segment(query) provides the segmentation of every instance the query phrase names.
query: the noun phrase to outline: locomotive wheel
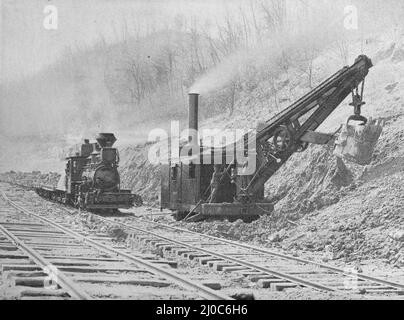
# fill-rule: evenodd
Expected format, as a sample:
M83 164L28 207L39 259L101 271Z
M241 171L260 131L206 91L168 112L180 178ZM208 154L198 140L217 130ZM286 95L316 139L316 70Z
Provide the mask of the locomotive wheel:
M273 142L274 146L277 151L285 151L289 149L293 144L293 137L291 133L287 127L285 126L279 126L281 127L277 128L274 134L273 138Z

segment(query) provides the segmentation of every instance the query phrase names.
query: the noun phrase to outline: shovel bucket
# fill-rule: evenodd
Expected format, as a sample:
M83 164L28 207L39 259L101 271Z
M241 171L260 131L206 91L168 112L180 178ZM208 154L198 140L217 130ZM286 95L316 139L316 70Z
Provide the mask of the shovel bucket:
M334 153L336 156L361 165L367 165L371 163L372 158L374 151L383 129L384 124L384 120L375 120L369 119L367 122L360 125L349 124L351 120L357 120L350 118L345 126L343 125L341 133L336 142L336 145Z

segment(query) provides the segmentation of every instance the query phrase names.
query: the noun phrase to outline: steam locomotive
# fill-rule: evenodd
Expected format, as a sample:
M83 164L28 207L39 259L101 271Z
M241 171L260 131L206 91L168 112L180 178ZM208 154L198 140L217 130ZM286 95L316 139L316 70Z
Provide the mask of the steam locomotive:
M135 205L141 205L142 201L140 196L132 194L130 190L124 190L120 188L120 177L118 172L119 156L118 150L112 147L116 141L114 134L110 133L100 133L96 138L96 142L92 143L87 139L85 139L80 151L73 156L67 157L65 173L61 178L57 187L40 186L36 188L36 192L43 197L58 202L87 210L100 212L105 211L116 211L120 208L128 209Z

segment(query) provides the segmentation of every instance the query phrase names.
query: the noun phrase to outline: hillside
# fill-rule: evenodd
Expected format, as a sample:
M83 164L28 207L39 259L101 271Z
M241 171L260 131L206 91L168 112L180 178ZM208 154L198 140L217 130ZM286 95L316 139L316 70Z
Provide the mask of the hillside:
M384 259L393 266L403 266L404 198L404 34L401 27L401 7L391 5L392 14L383 17L378 5L361 1L362 8L371 8L361 31L346 31L339 19L337 26L326 23L336 12L334 7L306 16L290 27L286 19L272 8L259 6L234 18L229 18L211 34L204 27L180 26L151 31L143 35L131 35L116 43L100 42L93 46L68 49L56 63L21 81L1 86L2 109L0 132L0 170L60 172L64 169L63 155L84 138L92 138L99 131L110 131L116 134L121 157L120 169L122 186L140 194L149 206L158 206L160 178L159 168L150 164L147 155L151 143L144 144L152 128L169 128L170 120L179 120L182 128L186 125L187 93L192 90L201 94L201 127L215 129L256 128L258 123L271 117L285 108L343 66L352 63L358 55L365 54L372 58L374 65L366 79L364 116L385 119L386 125L370 165L363 167L337 161L330 147L311 146L304 153L293 156L266 184L266 197L275 203L275 213L250 224L240 222L201 222L182 226L213 234L288 250L328 253L326 258L351 261L369 259ZM318 130L327 133L334 133L353 111L346 100ZM34 172L27 175L19 172L1 177L25 183L27 179L36 182L55 183L57 175ZM257 13L261 16L256 26L253 22Z
M321 252L331 252L331 259L342 259L348 261L364 260L373 258L382 259L398 267L404 265L403 245L404 241L404 105L403 97L404 85L404 37L396 41L385 36L369 40L366 52L373 59L374 65L366 81L364 114L369 117L386 119L386 125L370 165L363 167L348 163L338 163L332 153L333 147L311 146L306 152L293 156L288 162L266 185L266 196L275 202L275 213L250 224L241 223L217 222L213 223L205 222L182 225L191 229L239 240L256 242L268 246L273 246L289 250ZM122 171L125 183L131 186L133 190L142 194L149 203L156 204L159 190L158 168L151 166L146 160L147 148L129 147L121 152L123 161ZM232 116L224 115L203 122L203 127L250 127L255 125L258 121L271 115L261 104L267 103L260 95L258 89L240 100ZM322 126L321 131L332 133L345 121L352 111L345 102ZM280 92L285 98L280 107L285 107L302 92L309 90L303 81L296 80L289 81ZM332 61L329 52L317 57L319 64ZM327 63L330 67L322 70L323 77L339 68L333 63Z

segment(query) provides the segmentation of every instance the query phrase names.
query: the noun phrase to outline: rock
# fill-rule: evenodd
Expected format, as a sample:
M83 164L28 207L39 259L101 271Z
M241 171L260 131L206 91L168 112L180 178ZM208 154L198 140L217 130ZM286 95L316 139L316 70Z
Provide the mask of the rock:
M231 297L236 300L255 300L254 294L252 293L235 293L237 294L233 294Z
M280 239L278 234L276 233L274 234L269 236L268 239L269 242L278 242L282 240Z
M404 230L400 230L395 232L391 234L390 233L390 237L396 241L403 242L404 242Z
M307 229L311 232L316 232L318 230L316 226L311 226Z
M395 83L387 85L385 88L385 90L389 91L387 92L390 93L397 87L398 83L399 82L395 82Z

